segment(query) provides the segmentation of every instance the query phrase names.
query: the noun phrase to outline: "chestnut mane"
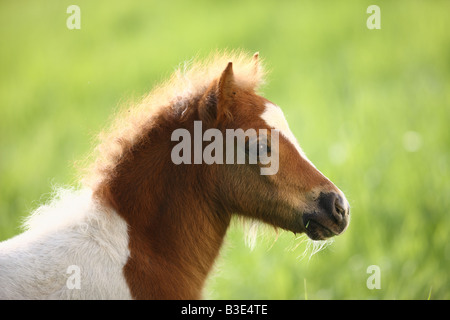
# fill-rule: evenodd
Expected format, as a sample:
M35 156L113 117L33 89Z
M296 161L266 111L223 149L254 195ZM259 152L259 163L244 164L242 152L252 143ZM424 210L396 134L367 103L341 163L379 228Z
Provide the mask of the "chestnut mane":
M133 147L139 144L149 131L157 125L155 121L156 115L164 112L169 113L177 113L182 112L189 107L189 101L202 95L208 87L221 73L228 62L233 60L234 70L234 80L236 85L243 89L256 90L263 84L265 72L257 53L252 57L259 62L252 61L246 53L242 52L223 53L217 52L202 62L198 59L186 62L173 73L169 80L157 86L138 103L118 112L110 128L99 134L100 143L95 149L95 155L91 155L95 160L89 168L83 179L84 184L95 190L103 183L114 176L117 165L130 154Z

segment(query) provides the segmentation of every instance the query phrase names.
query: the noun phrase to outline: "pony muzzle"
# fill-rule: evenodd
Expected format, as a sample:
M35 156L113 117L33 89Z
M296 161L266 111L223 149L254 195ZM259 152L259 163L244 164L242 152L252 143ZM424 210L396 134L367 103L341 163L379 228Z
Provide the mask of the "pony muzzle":
M320 194L316 201L316 211L304 213L302 218L306 235L313 240L324 240L326 239L342 233L346 230L349 222L349 214L350 210L349 205L344 195L333 191L334 192L320 193Z

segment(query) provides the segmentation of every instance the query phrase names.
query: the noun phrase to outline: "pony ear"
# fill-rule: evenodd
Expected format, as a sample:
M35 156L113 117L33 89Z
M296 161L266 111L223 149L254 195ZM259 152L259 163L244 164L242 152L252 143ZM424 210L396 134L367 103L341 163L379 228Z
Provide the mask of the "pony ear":
M217 105L218 111L227 112L228 109L233 102L236 93L235 89L233 69L232 66L232 62L229 62L225 70L223 71L218 83L218 101Z
M204 95L199 108L199 115L201 120L212 125L217 120L222 119L223 116L230 118L231 114L229 110L235 99L236 90L232 65L230 61L221 75L220 79L209 88Z
M253 66L254 74L257 74L259 69L259 52L256 52L253 56Z

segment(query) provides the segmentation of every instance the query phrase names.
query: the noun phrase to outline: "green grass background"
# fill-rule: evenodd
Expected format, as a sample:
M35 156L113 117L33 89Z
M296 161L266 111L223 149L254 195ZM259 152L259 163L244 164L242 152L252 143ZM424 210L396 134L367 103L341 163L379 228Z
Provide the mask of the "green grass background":
M91 150L94 136L106 125L121 102L143 95L172 72L180 63L197 55L201 57L216 49L243 49L250 52L259 52L271 72L262 94L283 108L292 130L312 162L344 191L351 205L351 222L348 230L326 249L309 258L301 259L305 243L292 250L299 242L288 232L281 233L276 241L274 231L262 237L253 251L244 245L243 229L237 224L230 230L224 250L206 290L206 298L225 299L397 299L450 299L450 293L450 164L450 1L444 1L190 1L0 1L0 241L20 233L20 220L48 197L53 185L74 185L77 178L75 164ZM70 30L66 27L67 7L76 3L81 9L81 30ZM368 30L366 7L375 3L381 7L381 30ZM381 273L381 289L369 290L366 285L369 265L379 265Z

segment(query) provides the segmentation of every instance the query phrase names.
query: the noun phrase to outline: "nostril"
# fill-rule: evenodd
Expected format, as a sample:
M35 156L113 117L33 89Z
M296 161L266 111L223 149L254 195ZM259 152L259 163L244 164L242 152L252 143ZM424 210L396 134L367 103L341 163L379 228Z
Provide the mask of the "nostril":
M334 203L335 209L337 214L341 216L341 217L345 217L346 214L349 214L349 207L345 200L339 195L337 195Z
M335 192L330 192L328 193L321 193L319 197L319 206L333 218L339 223L340 223L346 219L349 212L349 207L344 197L339 194Z
M340 197L338 197L335 202L335 206L336 212L342 216L344 216L346 211L343 206L342 201L340 201Z

